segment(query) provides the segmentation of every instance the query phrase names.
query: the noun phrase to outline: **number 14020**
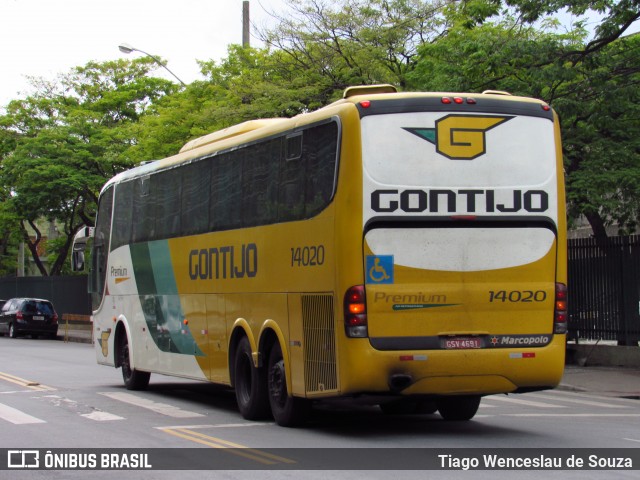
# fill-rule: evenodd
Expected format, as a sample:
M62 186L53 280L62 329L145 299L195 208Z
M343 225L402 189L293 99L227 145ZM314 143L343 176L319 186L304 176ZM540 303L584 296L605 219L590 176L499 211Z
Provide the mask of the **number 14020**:
M527 290L522 291L518 290L508 291L504 290L494 291L489 291L489 302L544 302L547 297L547 293L543 290L539 290L535 291Z

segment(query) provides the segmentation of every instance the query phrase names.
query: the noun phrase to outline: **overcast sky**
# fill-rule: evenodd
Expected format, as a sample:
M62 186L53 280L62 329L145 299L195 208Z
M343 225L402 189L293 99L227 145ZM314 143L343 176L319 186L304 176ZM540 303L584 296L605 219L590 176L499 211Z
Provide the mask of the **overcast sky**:
M242 44L242 0L0 0L0 106L5 106L10 100L23 97L32 91L25 76L40 76L52 80L57 74L68 72L71 68L84 65L92 60L103 61L115 59L127 55L119 52L118 45L123 42L166 60L168 68L187 84L200 77L197 60L221 59L226 56L228 44ZM283 12L285 0L250 0L251 23L263 24L270 20L265 10ZM251 38L252 45L259 46L256 39ZM164 76L159 69L156 74ZM130 56L142 54L133 52Z

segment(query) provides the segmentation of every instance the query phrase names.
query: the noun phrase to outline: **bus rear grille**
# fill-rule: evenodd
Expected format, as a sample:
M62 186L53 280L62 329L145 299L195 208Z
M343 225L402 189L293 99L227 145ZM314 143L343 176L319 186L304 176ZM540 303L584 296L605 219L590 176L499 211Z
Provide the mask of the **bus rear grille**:
M332 295L302 295L302 310L304 342L305 376L305 385L307 393L337 391L337 379L334 316L334 304Z

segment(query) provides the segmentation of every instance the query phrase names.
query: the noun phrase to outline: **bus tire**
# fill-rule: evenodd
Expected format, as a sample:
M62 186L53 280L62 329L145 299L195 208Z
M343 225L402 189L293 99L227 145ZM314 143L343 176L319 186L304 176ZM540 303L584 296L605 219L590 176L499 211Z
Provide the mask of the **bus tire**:
M129 390L143 390L147 388L150 378L150 373L141 371L131 367L128 340L126 335L124 335L122 341L120 350L121 356L121 362L122 374L125 387Z
M286 372L281 347L277 341L270 350L268 365L268 382L269 402L271 407L271 411L277 424L284 427L294 427L303 424L306 420L310 411L310 401L306 399L290 396L287 389L286 376Z
M236 398L239 410L244 419L251 420L257 420L268 418L269 414L269 403L267 397L266 375L264 371L255 367L253 361L251 347L247 337L243 337L240 341L238 345L234 361L234 386Z
M474 417L479 407L481 398L479 395L472 395L468 396L452 396L439 398L436 403L440 414L444 420L451 421L467 421Z

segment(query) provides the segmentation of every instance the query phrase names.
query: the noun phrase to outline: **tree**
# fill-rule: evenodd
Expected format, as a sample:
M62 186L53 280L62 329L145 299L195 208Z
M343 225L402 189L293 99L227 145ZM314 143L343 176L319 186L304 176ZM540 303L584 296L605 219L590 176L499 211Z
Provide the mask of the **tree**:
M446 30L446 20L441 13L448 2L444 0L344 0L334 2L323 0L288 0L287 16L272 14L279 24L273 29L260 31L259 35L265 44L284 53L300 72L311 72L322 81L328 92L341 92L348 86L365 84L388 83L405 86L405 74L413 69L419 45L436 41Z
M464 0L457 2L453 2L455 8L461 15L467 27L476 26L483 23L488 19L505 13L510 9L522 24L533 24L539 21L552 17L558 13L565 11L578 17L578 21L573 25L582 29L585 25L586 15L596 13L600 15L602 19L596 28L594 37L578 51L572 52L583 56L595 52L621 37L640 17L640 4L635 0Z
M584 48L575 53L585 56L602 49L622 36L634 22L640 19L640 3L634 0L506 0L507 5L515 7L524 22L532 23L548 15L553 15L560 11L565 10L580 17L591 12L597 12L604 17L595 30L595 37L585 44ZM495 3L500 3L500 0L491 0ZM581 27L584 21L579 21Z
M579 65L580 78L572 83L570 92L554 104L562 116L565 161L569 207L573 218L582 213L589 222L596 238L603 244L607 236L606 227L615 224L620 234L632 233L639 226L640 206L640 65L638 61L640 50L640 34L619 39L603 48L596 54L591 54Z
M283 52L264 49L243 48L238 45L231 45L227 57L220 62L210 61L201 61L201 70L207 80L194 82L181 92L166 96L152 106L134 127L138 142L125 152L130 158L140 161L161 158L175 154L189 140L248 120L278 117L292 117L302 112L316 109L327 103L328 94L323 84L307 72L301 71Z
M640 129L638 100L640 79L640 66L637 62L640 36L636 35L601 44L596 48L586 40L587 32L579 28L565 34L556 33L549 22L536 29L512 17L503 17L500 21L479 23L459 21L446 37L436 43L422 46L416 69L408 76L410 88L436 90L481 91L485 89L507 90L512 93L540 98L550 103L559 114L562 128L570 214L574 218L581 214L587 218L599 242L606 242L606 226L615 223L623 233L633 230L638 224L640 183L639 144Z
M238 45L230 45L227 57L220 62L208 61L201 62L201 70L207 80L194 83L180 93L162 98L137 126L138 144L132 146L127 155L138 160L160 158L176 153L187 140L251 119L292 116L319 108L339 98L346 87L359 84L384 83L405 84L405 76L414 68L419 44L436 40L443 32L446 24L442 12L447 0L426 1L422 0L343 0L336 2L321 0L288 0L288 11L282 14L271 13L278 23L274 28L260 30L258 34L268 47L263 49L243 48Z
M8 217L17 220L21 235L42 275L57 275L61 272L75 234L81 225L93 225L99 190L108 178L134 164L122 153L136 141L130 128L155 100L177 88L171 82L147 76L153 65L151 60L142 58L131 62L123 60L100 63L92 62L83 67L78 67L55 81L33 80L36 93L23 100L15 100L8 105L7 114L0 118L2 166L0 180L9 193L3 207ZM38 255L38 247L43 237L37 222L40 218L59 223L64 241L53 242L48 245L55 257L48 271ZM27 226L35 233L32 237Z

